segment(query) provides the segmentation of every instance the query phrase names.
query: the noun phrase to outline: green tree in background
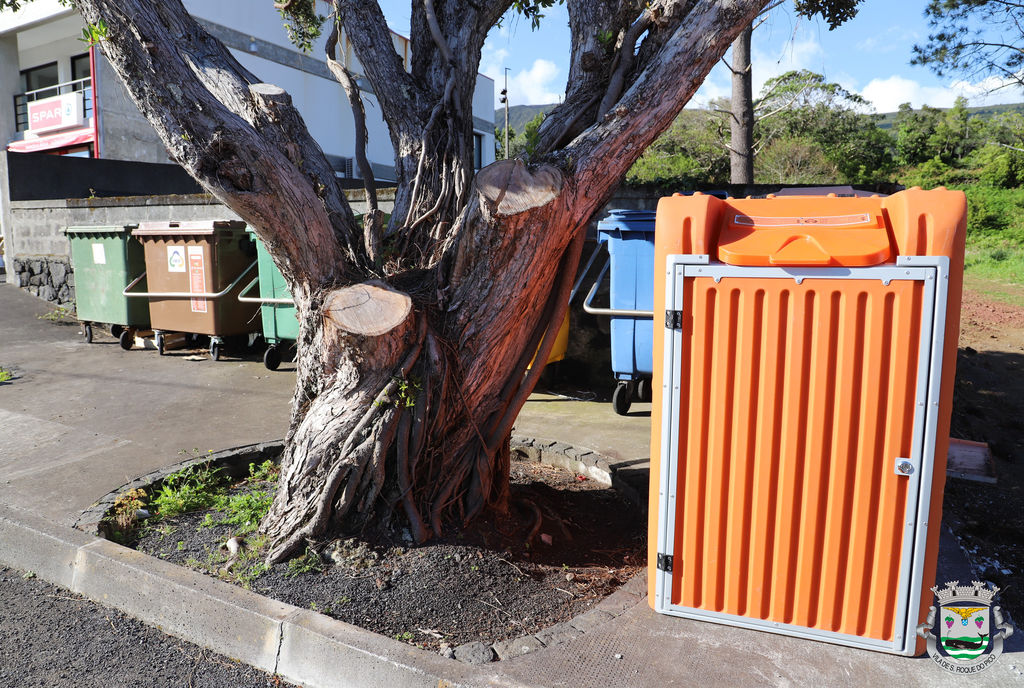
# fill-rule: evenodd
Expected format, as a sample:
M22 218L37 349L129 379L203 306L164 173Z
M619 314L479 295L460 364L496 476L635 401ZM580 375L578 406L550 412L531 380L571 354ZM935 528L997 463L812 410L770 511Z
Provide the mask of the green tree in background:
M699 184L722 185L729 183L730 169L728 153L717 133L719 117L713 112L701 108L682 111L671 126L641 157L628 172L626 178L629 183L648 183L686 188Z
M792 71L767 81L755 106L757 117L754 137L755 181L762 183L869 183L888 179L895 171L893 138L877 127L875 115L867 114L868 106L862 98L812 72ZM684 187L700 184L718 185L728 183L730 170L728 148L730 107L728 101L715 101L709 110L688 110L681 113L672 126L637 162L627 176L627 181L656 183Z
M759 148L766 148L780 139L800 139L801 146L778 146L777 153L786 150L801 152L802 159L809 160L804 149L808 145L817 146L823 158L835 169L831 182L867 183L885 179L894 171L892 138L877 128L875 115L869 114L870 106L862 97L826 80L822 75L804 69L788 72L766 82L755 110L761 113L755 135ZM776 160L772 165L778 169ZM827 168L820 168L823 174Z
M545 117L545 113L538 113L533 119L527 122L522 133L517 134L513 128L509 126L509 153L508 158L521 158L528 159L535 154L540 143L539 132L540 127ZM496 159L505 159L504 142L505 135L504 128L495 128L496 145Z
M915 45L912 64L927 65L940 76L955 73L976 80L992 76L996 82L992 87L1007 83L1024 86L1024 3L1008 0L931 0L925 10L925 15L933 31L924 45Z

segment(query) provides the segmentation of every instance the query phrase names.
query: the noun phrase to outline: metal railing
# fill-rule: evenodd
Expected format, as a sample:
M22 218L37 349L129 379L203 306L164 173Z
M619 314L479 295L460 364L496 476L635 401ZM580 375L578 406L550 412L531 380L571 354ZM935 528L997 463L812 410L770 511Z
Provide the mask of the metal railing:
M18 94L13 95L16 124L16 130L20 132L28 129L29 122L28 117L28 103L59 95L82 91L84 95L84 116L87 118L93 115L93 105L92 82L91 76L66 82Z
M251 270L257 266L257 262L253 261L238 277L225 288L218 292L130 292L147 274L145 271L126 286L122 293L124 297L145 298L181 299L204 298L202 299L216 300L224 296L234 289Z

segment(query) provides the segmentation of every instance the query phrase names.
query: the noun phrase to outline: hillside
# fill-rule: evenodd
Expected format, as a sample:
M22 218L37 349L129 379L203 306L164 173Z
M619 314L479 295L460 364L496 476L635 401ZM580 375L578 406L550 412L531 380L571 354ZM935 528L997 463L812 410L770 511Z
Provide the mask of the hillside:
M967 109L971 116L977 116L983 119L989 119L999 114L1011 112L1018 112L1024 114L1024 103L1017 103L1015 104L992 105L973 107ZM878 127L884 129L891 129L898 113L894 112L881 113L877 122ZM945 110L949 108L940 108L940 110Z
M514 105L509 108L509 125L513 132L521 133L526 123L533 119L538 113L545 113L554 108L556 104L548 104L544 105ZM504 129L504 107L495 110L495 116L494 120L496 129Z

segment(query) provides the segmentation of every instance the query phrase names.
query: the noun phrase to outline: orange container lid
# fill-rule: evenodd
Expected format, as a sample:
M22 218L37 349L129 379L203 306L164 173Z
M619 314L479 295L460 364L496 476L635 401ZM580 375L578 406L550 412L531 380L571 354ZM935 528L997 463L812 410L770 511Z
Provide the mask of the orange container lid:
M894 256L878 199L850 199L853 203L837 208L836 199L810 198L776 199L740 200L730 203L724 214L718 244L718 259L727 264L741 266L870 266L887 262Z

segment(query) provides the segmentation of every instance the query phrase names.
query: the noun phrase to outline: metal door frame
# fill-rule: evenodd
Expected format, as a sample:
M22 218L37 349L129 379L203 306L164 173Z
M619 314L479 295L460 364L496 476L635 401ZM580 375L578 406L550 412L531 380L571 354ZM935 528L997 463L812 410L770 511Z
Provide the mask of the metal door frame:
M672 575L660 567L656 570L654 610L661 613L904 655L914 655L916 647L916 628L922 588L932 489L949 280L949 258L944 256L900 256L894 265L858 268L735 267L711 261L708 255L668 255L666 269L666 321L662 382L662 415L658 512L658 559L674 553L679 443L679 408L682 336L678 315L683 306L684 284L687 277L730 278L762 278L793 279L798 285L805 279L840 279L879 280L887 285L894 280L920 280L924 285L911 457L915 469L909 477L896 610L892 642L813 628L680 606L671 603Z

